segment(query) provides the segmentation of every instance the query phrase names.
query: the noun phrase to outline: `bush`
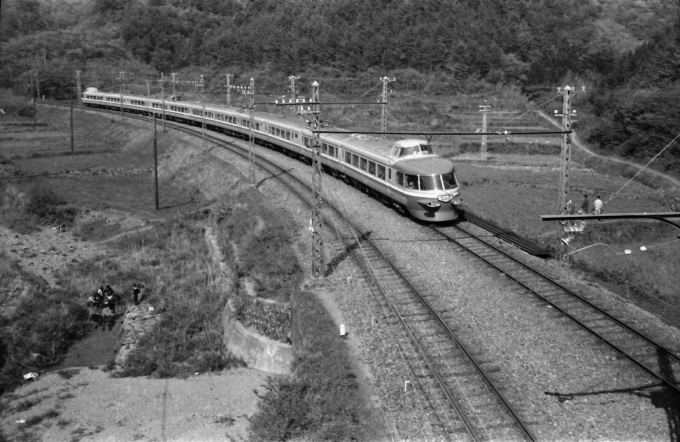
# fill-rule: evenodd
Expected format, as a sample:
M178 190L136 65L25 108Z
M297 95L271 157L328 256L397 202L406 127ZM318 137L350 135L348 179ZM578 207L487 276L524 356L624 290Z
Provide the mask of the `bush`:
M28 213L34 215L40 219L43 224L61 224L63 223L72 224L78 214L78 210L74 207L68 205L67 201L62 198L49 189L41 187L35 187L29 193L29 201L26 209Z

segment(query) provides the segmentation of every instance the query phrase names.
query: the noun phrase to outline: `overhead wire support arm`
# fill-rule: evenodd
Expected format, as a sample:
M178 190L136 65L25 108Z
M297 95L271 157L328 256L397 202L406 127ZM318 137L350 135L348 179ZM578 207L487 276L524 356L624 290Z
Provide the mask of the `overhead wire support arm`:
M472 136L487 135L497 136L518 135L536 135L559 134L571 134L573 131L558 131L536 132L511 132L507 131L499 132L487 132L483 133L477 132L424 132L412 131L408 132L390 131L385 134L404 135L436 135L459 136L467 136L474 135ZM313 130L313 132L332 134L340 134L344 133L359 134L369 134L376 135L383 134L383 132L373 131L356 131L346 130L342 131L336 130Z
M378 101L379 102L331 102L317 103L322 106L333 105L368 105L383 104L387 104L386 102L382 102ZM299 106L310 103L287 103L275 101L274 103L270 102L257 103L255 104L265 105L288 106Z
M619 213L590 215L586 214L564 215L540 215L541 221L561 221L584 220L607 220L630 219L652 219L664 222L673 226L680 230L680 223L672 222L667 218L680 218L680 212L661 212L657 213Z

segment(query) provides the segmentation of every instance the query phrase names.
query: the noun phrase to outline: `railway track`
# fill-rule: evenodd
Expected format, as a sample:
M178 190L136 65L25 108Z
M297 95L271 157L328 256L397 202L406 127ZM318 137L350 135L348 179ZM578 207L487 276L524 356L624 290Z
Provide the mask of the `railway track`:
M487 371L495 368L488 363L479 363L472 352L459 342L451 329L422 293L415 289L408 280L380 251L376 245L337 210L326 203L323 211L325 224L339 240L326 246L332 255L352 254L368 279L371 291L376 297L374 301L393 314L387 319L397 324L402 332L398 344L409 362L414 380L426 398L426 408L423 423L435 439L485 441L496 440L523 441L536 439L527 426L493 383ZM311 187L263 157L256 155L256 164L281 182L306 203L311 200ZM209 135L210 141L229 148L248 160L248 150L226 141L221 137ZM165 124L175 129L201 136L201 130L169 122ZM132 118L148 120L146 117L127 115Z
M460 225L454 225L442 227L429 226L433 231L464 249L518 284L542 302L547 303L570 319L580 327L597 338L673 391L680 394L680 356L664 346L655 342L644 334L611 315L593 303L526 265L475 235Z

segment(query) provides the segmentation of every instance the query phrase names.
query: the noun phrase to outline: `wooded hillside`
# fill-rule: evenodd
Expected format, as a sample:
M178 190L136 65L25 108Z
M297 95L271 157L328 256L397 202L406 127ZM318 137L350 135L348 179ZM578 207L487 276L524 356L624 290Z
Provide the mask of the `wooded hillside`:
M659 141L679 134L677 106L680 47L679 3L660 0L269 0L10 0L2 2L0 87L10 87L23 92L27 87L28 72L38 68L45 73L41 78L41 90L51 96L65 96L65 85L73 82L73 71L78 68L94 83L112 88L118 70L158 79L159 72L181 72L186 76L206 75L209 85L214 72L255 71L277 83L298 72L325 78L361 77L400 74L399 88L449 95L482 90L490 85L520 86L532 100L568 81L589 86L588 112L613 123L589 124L590 141L598 143L605 150L639 158L648 157L660 149ZM677 149L670 149L663 165L668 170L679 170Z

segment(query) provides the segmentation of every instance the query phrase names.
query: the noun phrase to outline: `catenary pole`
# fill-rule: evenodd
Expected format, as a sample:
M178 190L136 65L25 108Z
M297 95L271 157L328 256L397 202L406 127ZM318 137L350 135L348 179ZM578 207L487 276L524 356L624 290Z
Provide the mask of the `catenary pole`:
M157 150L157 134L156 115L154 111L153 121L154 119L154 170L155 192L155 207L157 212L159 209L159 201L158 178L158 173Z
M255 140L254 131L254 123L255 125L254 114L255 105L254 101L255 97L254 88L254 78L250 78L249 87L242 93L250 96L248 108L249 114L249 175L251 184L255 187L256 181L255 172L254 149Z
M571 157L571 133L572 120L571 97L574 89L567 85L562 89L563 97L563 109L561 114L555 114L562 117L562 128L563 134L561 146L560 171L560 184L558 203L558 213L562 215L567 215L569 211L568 203L569 199L569 180ZM558 245L558 254L559 259L564 259L567 235L561 223L558 227L558 237L560 242Z
M319 132L315 133L312 161L312 183L314 196L311 232L312 230L312 273L315 278L325 278L325 254L323 240L320 234L322 225L322 214L321 210L322 200L321 194L322 186L322 165L320 159L321 142ZM315 81L312 85L312 112L314 130L318 130L319 126L320 114L319 84Z
M382 138L386 140L387 124L387 118L386 114L387 106L387 99L388 93L387 86L389 82L397 81L395 77L391 79L385 76L380 78L383 84L381 102L382 100L381 109L381 132L383 133Z
M295 81L300 78L299 76L295 76L291 75L290 77L289 75L290 85L290 91L291 103L295 103L296 101L296 90ZM291 116L295 118L296 112L296 107L292 106L294 107L291 107Z
M225 74L227 82L226 91L226 105L229 106L231 105L231 89L230 80L233 76L233 74Z
M480 111L483 115L482 122L482 136L480 150L480 157L482 161L487 161L487 114L491 105L479 105Z

